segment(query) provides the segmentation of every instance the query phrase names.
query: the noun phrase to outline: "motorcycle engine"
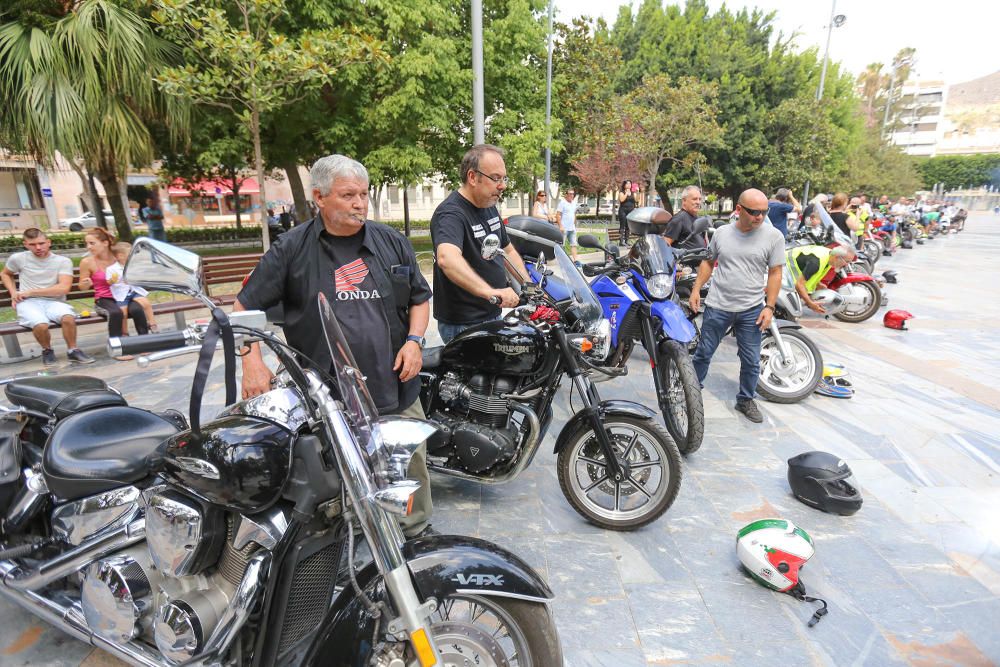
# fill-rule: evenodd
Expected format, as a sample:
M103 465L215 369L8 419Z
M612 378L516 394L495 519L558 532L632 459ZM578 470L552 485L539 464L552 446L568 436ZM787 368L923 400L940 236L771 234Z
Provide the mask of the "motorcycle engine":
M447 373L439 385L439 395L447 406L446 411L434 413L433 418L449 428L450 435L447 439L447 444L464 469L474 473L480 473L511 459L516 452L519 432L517 426L511 424L508 402L500 395L516 391L518 384L517 378L476 374L464 381L453 373Z
M81 606L88 625L96 634L118 644L136 640L155 645L170 664L185 662L205 650L207 642L232 601L252 555L260 546L251 540L238 549L234 545L234 537L241 518L199 502L165 486L149 488L143 495L146 507L146 542L121 551L93 563L81 575Z

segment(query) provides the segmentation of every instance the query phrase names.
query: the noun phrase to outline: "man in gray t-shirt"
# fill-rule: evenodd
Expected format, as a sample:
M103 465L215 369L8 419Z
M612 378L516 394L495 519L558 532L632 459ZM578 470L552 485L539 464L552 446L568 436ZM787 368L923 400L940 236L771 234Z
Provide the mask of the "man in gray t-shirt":
M742 193L737 204L738 220L717 229L709 246L711 260L702 261L690 299L690 306L695 313L700 309L700 289L712 277L701 329L701 337L693 361L700 382L704 382L712 357L726 332L732 327L736 335L741 366L739 391L735 408L753 422L760 423L763 418L753 399L759 375L761 335L770 325L781 284L785 256L783 235L770 224L765 224L768 206L767 196L758 189L749 189Z
M11 299L21 325L31 330L36 340L42 347L42 361L47 366L56 363L55 354L51 347L50 323L59 324L68 348L68 357L71 362L89 364L95 360L77 348L75 310L66 301L66 296L72 287L73 267L71 260L51 252L51 242L43 232L36 228L29 228L23 234L23 241L26 251L12 254L0 274L0 279L11 295ZM18 283L13 279L18 275Z

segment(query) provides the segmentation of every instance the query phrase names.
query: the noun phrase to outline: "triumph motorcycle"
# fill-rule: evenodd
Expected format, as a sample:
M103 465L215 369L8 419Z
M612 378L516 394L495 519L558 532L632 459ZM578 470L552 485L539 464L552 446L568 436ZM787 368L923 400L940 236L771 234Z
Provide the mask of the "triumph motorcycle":
M596 277L589 285L599 299L604 316L611 324L611 352L603 365L624 375L628 372L627 363L636 344L640 344L648 351L659 407L667 429L682 454L691 454L701 447L704 434L704 412L701 391L688 351L696 342L696 331L677 302L674 289L675 253L660 235L653 233L654 216L666 213L662 208L645 207L636 209L628 215L629 229L637 238L627 256L620 258L617 246L603 247L597 238L588 234L579 237L580 247L598 249L605 253L606 261L584 264L582 270L585 276ZM524 216L509 218L508 234L526 262L529 273L557 303L567 304L569 292L564 280L553 274L542 276L534 259L542 253L552 226ZM698 224L696 233L703 233L709 222L706 218Z
M448 475L485 483L502 483L516 478L531 463L552 421L552 403L565 376L571 381L570 404L574 414L556 437L557 471L561 489L573 508L592 523L607 529L630 530L648 524L663 514L675 500L681 483L680 455L676 445L655 419L657 413L635 402L620 400L602 401L589 373L598 372L610 349L610 327L593 292L560 246L553 250L569 291L567 304L557 305L539 285L520 275L521 304L501 320L479 324L457 335L447 346L424 349L421 398L425 413L441 430L428 440L428 468ZM483 239L483 256L489 260L501 252L496 234ZM573 389L580 404L574 407Z
M516 556L489 542L460 536L429 536L406 541L396 519L408 513L418 484L405 477L411 454L434 429L424 421L379 417L328 302L319 294L322 331L333 358L332 370L311 368L267 330L264 312L214 313L212 321L179 331L108 341L111 353L154 353L141 358L145 363L188 352L200 354L191 397L190 423L178 412L157 413L137 408L98 379L79 376L28 378L6 383L9 402L0 422L0 594L51 624L132 664L148 667L201 666L342 665L348 667L561 666L560 644L547 605L553 593L534 571ZM129 284L198 296L208 305L199 256L163 243L141 238L135 244L125 272ZM235 399L234 351L239 343L267 345L284 365L270 392L238 403ZM214 352L220 344L225 353L227 407L214 421L200 424L200 401ZM370 554L363 565L355 559L364 545Z

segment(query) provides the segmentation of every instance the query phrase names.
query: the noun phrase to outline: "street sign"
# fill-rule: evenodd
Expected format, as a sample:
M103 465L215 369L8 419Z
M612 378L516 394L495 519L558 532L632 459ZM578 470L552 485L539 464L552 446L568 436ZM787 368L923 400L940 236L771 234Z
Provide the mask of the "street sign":
M51 188L42 188L42 193L43 197L53 197L53 192Z
M216 195L220 195L222 194L222 190L221 187L215 187L215 193Z

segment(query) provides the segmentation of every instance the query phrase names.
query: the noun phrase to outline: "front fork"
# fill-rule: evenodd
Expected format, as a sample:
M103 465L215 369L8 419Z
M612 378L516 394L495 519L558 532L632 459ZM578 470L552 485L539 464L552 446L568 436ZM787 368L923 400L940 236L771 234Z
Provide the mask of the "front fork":
M661 375L657 369L659 362L658 349L656 335L653 329L653 323L648 304L642 304L642 309L639 313L641 325L641 334L649 356L659 407L665 415L669 410L669 400L668 387L661 382Z
M616 482L624 482L627 474L622 467L616 454L610 437L604 426L603 414L600 408L601 400L595 385L583 371L576 357L575 351L571 348L564 327L558 326L553 328L553 333L562 354L567 373L579 392L584 405L583 409L579 412L587 419L604 454L609 476Z
M344 415L333 399L329 389L315 374L309 373L310 397L316 402L323 417L322 426L329 443L335 452L338 468L361 528L370 547L375 565L383 576L391 599L399 616L390 622L388 630L394 634L406 634L417 654L419 666L440 664L440 654L432 636L430 616L437 608L433 600L421 604L401 548L406 539L394 516L377 504L374 500L377 490L359 444Z
M795 362L790 350L784 341L777 323L773 316L769 326L769 332L775 340L776 344L781 360L783 366L788 366Z

